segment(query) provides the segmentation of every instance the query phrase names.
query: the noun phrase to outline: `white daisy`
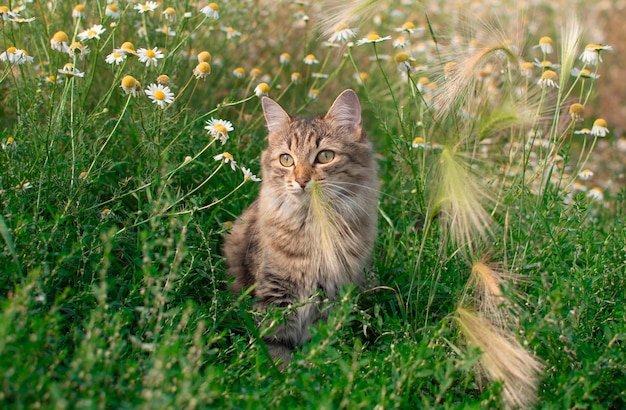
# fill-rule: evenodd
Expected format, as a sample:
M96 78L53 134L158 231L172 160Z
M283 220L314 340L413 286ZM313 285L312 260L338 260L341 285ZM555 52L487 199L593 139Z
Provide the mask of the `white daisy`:
M207 18L211 18L216 20L219 19L219 8L217 4L215 3L211 3L200 10L201 14L202 12Z
M214 160L218 161L222 161L226 164L230 163L231 168L234 172L235 171L237 166L236 162L233 157L229 152L223 152L223 153L213 156Z
M208 131L210 135L219 140L224 145L227 141L229 137L228 133L233 131L234 127L230 121L212 118L206 122L206 126L204 128Z
M159 59L164 59L164 54L156 47L152 48L154 49L149 49L141 48L137 50L137 54L139 61L146 64L146 67L150 67L152 65L156 67Z
M114 49L112 53L107 56L105 60L110 65L114 64L118 65L125 61L127 57L125 52L121 49Z
M104 33L107 30L101 25L97 24L88 29L83 31L78 34L78 37L80 41L84 41L90 39L100 39L100 35Z
M174 100L174 94L168 86L158 85L153 83L153 84L148 85L147 89L143 92L156 104L162 108L166 108L167 104L171 104Z
M68 77L84 77L84 73L79 70L79 69L75 68L73 64L71 63L66 63L63 68L58 70L59 74L62 74Z
M247 181L259 182L262 180L251 172L250 169L243 167L239 168L241 169L244 175L244 179Z
M135 11L136 10L140 13L151 12L155 10L158 6L157 2L153 1L149 1L143 4L138 4L134 6Z

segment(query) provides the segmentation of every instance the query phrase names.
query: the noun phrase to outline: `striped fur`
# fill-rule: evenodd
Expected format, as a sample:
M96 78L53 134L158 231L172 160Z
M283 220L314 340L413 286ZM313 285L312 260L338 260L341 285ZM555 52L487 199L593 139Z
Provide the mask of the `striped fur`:
M363 285L364 271L369 262L375 238L379 187L376 169L371 145L362 129L360 104L354 91L346 90L336 100L325 116L309 119L292 118L274 101L264 97L262 102L269 131L268 146L261 157L263 181L259 197L240 217L225 240L224 249L229 271L234 278L232 289L236 292L254 286L253 295L257 300L256 307L261 310L270 305L281 307L293 307L293 311L266 341L274 358L289 363L292 349L311 338L307 327L324 317L320 309L320 290L328 299L335 299L343 285L350 283ZM335 157L325 164L315 160L321 151L331 151ZM280 157L284 154L290 155L294 162L289 167L281 164Z

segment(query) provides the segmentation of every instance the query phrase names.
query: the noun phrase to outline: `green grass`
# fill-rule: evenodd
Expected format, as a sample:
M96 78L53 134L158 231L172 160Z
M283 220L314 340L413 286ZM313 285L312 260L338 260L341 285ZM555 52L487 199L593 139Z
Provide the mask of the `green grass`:
M500 288L509 304L498 307L509 320L503 330L543 363L535 405L540 408L623 408L626 404L626 230L626 195L606 193L600 202L570 188L575 180L591 189L596 182L576 180L598 138L573 133L593 120L563 121L572 99L591 106L594 84L561 74L561 89L540 89L520 76L512 56L487 55L456 77L442 79L443 65L450 59L466 62L442 28L451 16L399 6L427 28L420 41L436 40L426 53L411 52L416 64L429 62L430 70L402 78L394 62L380 56L398 52L387 42L344 48L324 48L311 22L297 29L299 6L259 7L254 3L220 4L220 20L212 21L184 2L172 2L178 15L173 38L154 31L166 23L159 9L151 14L141 14L121 3L122 19L112 28L99 1L87 4L85 21L71 18L73 4L52 1L53 10L35 1L20 13L37 19L27 24L2 23L0 50L25 49L36 61L16 66L0 61L0 241L0 398L3 408L503 408L503 382L480 376L485 368L481 348L468 343L458 324L458 308L479 310L477 291L467 284L473 264L480 260L501 265L512 279ZM259 184L244 178L241 166L257 174L266 132L255 88L260 81L270 84L270 94L291 112L322 113L342 88L355 87L363 103L365 126L378 151L382 188L378 234L373 269L378 284L367 290L345 289L338 301L329 304L329 320L312 328L313 340L295 352L294 363L281 373L275 368L261 339L250 297L230 294L220 244L231 223L255 198ZM92 50L83 61L51 49L48 39L59 29L71 35L102 21L107 31L98 39L84 41ZM129 98L119 84L124 75L133 75L145 89L161 74L168 74L176 100L163 110L143 95ZM118 67L104 63L105 56L126 40L141 48L162 47L166 57L149 68L131 56ZM224 147L203 128L210 117L231 121L235 127ZM495 89L467 74L504 61L509 75L493 74ZM212 53L212 73L204 80L193 77L196 54L205 49ZM86 77L67 77L60 83L46 81L70 60ZM542 55L532 46L538 37L559 32L528 33L520 52L527 60ZM403 20L384 10L380 35L395 35ZM416 91L421 74L438 84L443 94ZM235 78L233 69L260 67L262 77ZM234 169L213 156L229 151L239 165ZM231 25L243 35L229 40L220 28ZM313 52L322 63L309 67L300 61ZM289 66L278 62L284 51L293 56ZM140 24L147 24L149 40L136 32ZM415 137L423 138L427 148L412 147ZM364 85L353 79L357 73L369 74ZM330 18L305 8L314 20ZM319 89L319 100L307 98L311 89ZM454 165L443 169L442 151ZM291 82L292 71L303 75L300 83ZM437 95L454 96L444 107ZM460 222L449 216L455 208L463 217ZM519 153L513 154L509 147L520 140ZM282 311L264 312L280 321ZM313 78L314 71L329 74L328 78ZM500 15L502 21L515 21L514 15ZM364 37L370 23L361 21Z

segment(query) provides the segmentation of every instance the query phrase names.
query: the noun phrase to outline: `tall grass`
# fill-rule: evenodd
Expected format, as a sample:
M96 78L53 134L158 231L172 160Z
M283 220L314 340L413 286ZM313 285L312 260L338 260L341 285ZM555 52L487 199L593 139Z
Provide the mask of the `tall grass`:
M92 2L83 5L54 1L0 6L0 143L0 234L3 244L0 262L0 398L6 408L293 408L574 407L620 408L626 402L624 279L624 197L598 189L589 159L599 140L614 136L605 120L591 116L598 73L605 69L599 58L610 49L585 35L580 21L557 7L559 18L542 7L519 12L440 2L419 6L398 2L353 1L341 5L243 2L206 3ZM297 114L323 113L340 90L354 87L362 98L364 124L378 151L382 189L379 233L373 267L376 285L369 289L345 289L337 302L328 304L329 320L312 328L313 340L295 353L294 362L282 372L274 366L260 337L283 318L279 308L259 321L248 295L231 295L220 249L222 236L258 191L258 157L266 141L259 96L267 94Z

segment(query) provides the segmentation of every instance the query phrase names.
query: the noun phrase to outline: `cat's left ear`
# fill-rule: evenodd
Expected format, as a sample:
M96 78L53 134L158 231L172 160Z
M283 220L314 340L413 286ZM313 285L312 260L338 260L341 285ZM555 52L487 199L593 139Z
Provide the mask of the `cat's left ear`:
M324 117L325 120L330 122L333 126L346 132L351 133L358 139L361 137L362 119L361 121L361 106L357 95L352 89L347 89L338 96Z

